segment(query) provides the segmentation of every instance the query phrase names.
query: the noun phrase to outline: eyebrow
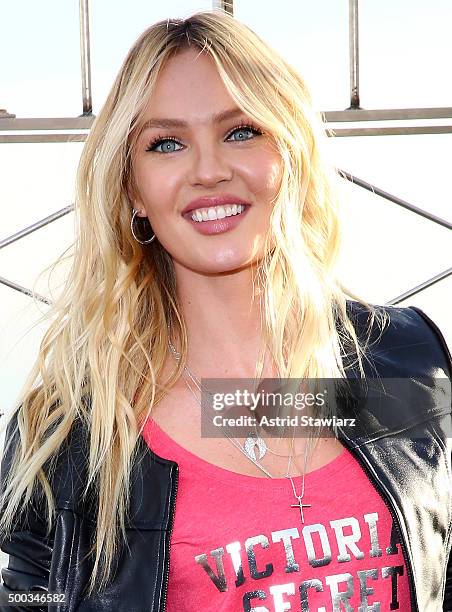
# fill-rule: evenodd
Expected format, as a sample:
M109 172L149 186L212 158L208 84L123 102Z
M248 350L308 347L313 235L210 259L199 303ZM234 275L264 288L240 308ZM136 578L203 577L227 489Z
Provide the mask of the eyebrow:
M180 119L160 118L153 118L146 121L140 129L140 134L145 130L153 127L168 128L187 128L189 124L185 121ZM217 113L213 114L207 117L207 122L214 123L220 123L236 116L243 114L243 112L240 108L236 107Z

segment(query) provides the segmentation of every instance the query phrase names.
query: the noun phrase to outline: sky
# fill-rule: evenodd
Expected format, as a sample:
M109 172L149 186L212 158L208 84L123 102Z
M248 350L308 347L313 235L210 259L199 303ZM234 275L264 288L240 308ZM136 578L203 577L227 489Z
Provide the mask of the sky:
M450 76L452 3L448 0L360 0L360 78L361 106L368 109L452 106L452 80ZM78 9L78 0L21 0L3 4L0 37L0 107L19 117L73 117L82 114ZM345 284L373 303L384 303L451 266L451 232L343 180L341 191L344 223L344 247L340 265ZM318 110L342 110L349 107L348 0L280 0L276 3L253 0L234 0L235 17L252 28L300 71L311 90ZM449 221L452 217L452 199L449 183L452 134L436 135L329 138L332 161L341 168ZM84 143L0 144L0 202L2 214L1 239L72 203L75 169ZM114 0L92 1L90 19L93 109L95 115L100 109L124 57L138 35L153 22L170 17L181 17L213 7L210 0L191 2L129 0L128 4ZM0 346L0 412L7 412L12 405L34 360L45 326L32 326L46 306L0 284L0 311L2 322ZM39 273L69 246L73 234L72 215L67 216L0 251L0 275L46 295L46 283L35 286ZM452 346L452 282L450 278L401 303L421 307L437 323Z

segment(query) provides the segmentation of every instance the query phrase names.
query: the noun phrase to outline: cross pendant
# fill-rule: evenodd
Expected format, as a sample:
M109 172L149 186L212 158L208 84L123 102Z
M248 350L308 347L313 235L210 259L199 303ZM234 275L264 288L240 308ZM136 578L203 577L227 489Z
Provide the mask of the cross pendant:
M304 522L303 506L304 507L311 507L311 504L304 504L303 505L301 496L296 496L298 500L298 503L296 504L292 504L291 507L294 507L299 508L300 512L300 517L303 524Z

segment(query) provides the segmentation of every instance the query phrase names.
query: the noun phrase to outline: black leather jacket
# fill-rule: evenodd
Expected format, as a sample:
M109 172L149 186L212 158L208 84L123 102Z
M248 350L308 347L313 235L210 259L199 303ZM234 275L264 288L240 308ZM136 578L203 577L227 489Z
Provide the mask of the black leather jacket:
M434 322L416 307L384 307L390 313L391 323L378 343L372 347L372 357L379 376L389 378L427 378L431 383L421 387L422 401L406 405L391 413L372 414L366 405L360 406L360 420L365 434L353 439L342 428L338 429L339 438L359 462L386 503L393 517L405 559L412 599L411 612L452 612L452 564L449 560L452 542L451 423L450 383L452 376L452 359L444 338ZM20 590L41 590L64 594L66 602L50 607L28 608L24 605L13 608L19 610L54 610L62 612L108 612L119 610L130 612L162 612L167 610L166 603L170 557L170 543L177 499L178 463L156 456L140 437L140 459L133 465L130 514L127 524L128 549L121 548L114 581L104 591L88 598L82 592L90 576L90 560L81 561L92 542L95 507L81 504L81 493L86 470L83 448L85 437L80 426L75 425L60 455L52 484L58 511L50 538L46 538L42 510L35 502L26 509L26 519L13 533L11 539L0 541L0 549L9 554L9 565L1 570L2 582L0 591L3 595ZM359 303L349 301L356 330L360 333L367 316ZM1 484L11 461L12 447L2 458ZM9 440L15 419L11 419L6 435ZM0 612L13 609L0 603ZM443 392L449 384L449 394Z

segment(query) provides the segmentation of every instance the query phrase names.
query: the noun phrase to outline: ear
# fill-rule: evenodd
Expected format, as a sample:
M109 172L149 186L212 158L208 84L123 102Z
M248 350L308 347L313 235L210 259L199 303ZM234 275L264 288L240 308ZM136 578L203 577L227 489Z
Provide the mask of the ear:
M138 211L138 216L141 217L147 217L147 214L144 208L140 207L138 207L135 204L134 209Z
M147 216L146 213L145 208L140 198L132 181L128 181L126 184L126 190L127 196L132 205L133 209L138 211L138 216L143 217Z
M147 214L145 209L138 201L134 201L133 204L133 210L136 210L137 212L137 216L142 217L147 217Z

